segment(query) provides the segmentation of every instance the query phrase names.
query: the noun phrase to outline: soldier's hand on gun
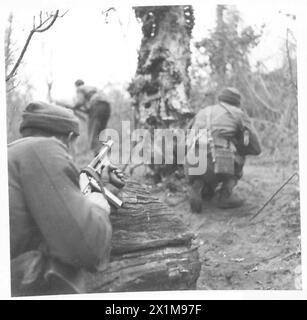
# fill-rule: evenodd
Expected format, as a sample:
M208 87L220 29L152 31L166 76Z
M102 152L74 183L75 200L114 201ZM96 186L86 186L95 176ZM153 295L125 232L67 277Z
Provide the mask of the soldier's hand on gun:
M109 178L110 183L117 187L118 188L123 188L126 183L127 178L126 177L124 173L117 167L110 163L108 166L108 170Z

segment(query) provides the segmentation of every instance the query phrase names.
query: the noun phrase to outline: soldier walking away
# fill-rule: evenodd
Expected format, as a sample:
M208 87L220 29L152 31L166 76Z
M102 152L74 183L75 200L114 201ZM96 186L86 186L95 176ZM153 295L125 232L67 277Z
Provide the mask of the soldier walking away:
M197 113L189 127L190 129L194 129L197 135L200 129L205 129L207 133L207 169L205 173L201 175L189 175L188 170L191 166L187 161L185 169L190 185L189 192L189 200L192 211L197 212L201 211L203 201L209 201L214 205L221 208L233 208L241 206L244 201L232 192L237 183L242 176L246 155L259 155L261 151L259 140L249 118L241 105L241 96L239 91L235 88L228 87L223 90L218 97L218 104L203 108ZM188 145L188 153L192 150L192 145ZM196 144L195 139L192 139L194 145Z
M110 208L108 202L101 193L93 192L86 196L80 191L79 182L79 173L72 159L75 142L79 134L79 122L71 110L41 102L32 102L25 109L20 127L22 138L11 143L8 147L9 205L10 223L11 279L12 296L23 295L56 294L79 292L84 292L84 287L81 280L82 270L100 270L108 262L110 250L112 230L109 218Z
M111 105L107 102L103 93L95 87L85 85L84 81L79 79L75 81L76 93L76 100L73 105L66 103L60 100L53 100L57 105L62 106L66 108L72 109L78 117L84 119L82 120L87 120L89 147L95 153L97 153L101 146L99 139L100 132L106 128L111 112ZM87 119L85 119L81 114L85 114Z
M96 87L86 86L82 80L77 80L75 83L77 94L77 99L76 103L72 109L77 110L84 112L88 115L88 136L90 145L90 149L96 153L100 148L101 144L99 140L99 135L106 127L111 113L111 109L110 105L106 100L102 92L97 89Z

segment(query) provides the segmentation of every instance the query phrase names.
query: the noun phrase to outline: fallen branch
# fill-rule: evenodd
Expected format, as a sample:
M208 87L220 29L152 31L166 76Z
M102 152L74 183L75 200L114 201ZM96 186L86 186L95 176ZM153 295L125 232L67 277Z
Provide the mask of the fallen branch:
M259 215L263 210L272 200L291 180L298 174L296 171L295 173L291 175L291 177L286 180L282 185L282 186L278 188L278 189L264 204L250 219L250 221L251 221Z

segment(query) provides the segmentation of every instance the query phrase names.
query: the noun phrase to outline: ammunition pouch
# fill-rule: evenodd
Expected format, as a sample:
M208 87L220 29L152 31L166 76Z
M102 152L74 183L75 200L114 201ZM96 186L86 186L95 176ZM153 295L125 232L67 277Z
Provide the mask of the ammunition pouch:
M218 137L214 137L213 140L213 146L211 147L211 151L212 159L214 167L214 173L216 174L233 175L235 174L235 152L236 150L233 144L229 140L222 138Z

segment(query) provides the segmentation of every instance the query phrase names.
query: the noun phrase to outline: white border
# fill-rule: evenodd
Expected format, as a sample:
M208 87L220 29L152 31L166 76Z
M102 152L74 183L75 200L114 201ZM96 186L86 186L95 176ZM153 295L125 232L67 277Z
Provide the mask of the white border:
M31 298L22 298L25 299L96 299L112 300L123 299L134 299L138 300L143 299L151 300L158 299L183 299L187 300L194 299L307 299L305 258L306 254L306 226L307 218L305 217L306 207L306 172L307 168L304 161L307 161L307 147L304 143L304 137L306 133L307 126L305 127L304 121L307 117L307 85L307 2L303 0L282 1L266 0L258 0L257 3L250 3L251 6L258 5L274 5L282 7L288 4L297 6L297 21L299 29L298 40L298 66L299 110L300 172L301 196L301 214L302 236L303 286L303 290L299 291L255 291L251 290L241 291L237 290L221 291L176 291L121 293L111 293L79 295L54 296ZM2 208L0 216L0 299L10 299L9 244L7 180L6 129L5 98L4 63L4 56L3 47L1 44L0 55L0 72L2 76L0 79L0 132L1 145L0 174L1 192L0 196ZM81 0L56 0L52 1L44 0L29 0L25 1L9 0L2 0L0 4L0 43L3 44L4 25L6 22L6 12L9 8L13 9L25 5L27 8L32 7L69 7L82 2ZM143 0L131 1L127 1L134 5L189 4L195 3L197 1L172 1L162 0L149 1ZM87 0L86 5L94 5L100 7L111 4L116 6L120 1ZM210 3L241 4L246 4L246 1L214 1L205 0Z
M0 44L0 72L1 76L0 81L0 145L1 150L0 154L2 154L0 161L0 180L1 186L0 201L2 209L0 216L0 299L3 295L7 299L10 295L10 286L9 241L9 224L8 203L7 164L7 156L6 147L7 143L6 132L6 114L5 81L4 74L5 76L4 59L4 46ZM0 43L4 45L4 26L2 21L6 21L3 10L0 9L0 19L1 23L0 28Z

